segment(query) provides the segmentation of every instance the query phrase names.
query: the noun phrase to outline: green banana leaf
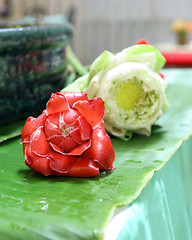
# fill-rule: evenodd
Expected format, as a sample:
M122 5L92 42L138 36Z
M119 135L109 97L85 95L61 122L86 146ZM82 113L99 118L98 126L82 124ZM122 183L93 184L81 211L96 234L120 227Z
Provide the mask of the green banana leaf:
M25 123L25 121L18 121L18 122L7 124L9 125L0 126L0 143L7 140L11 138L13 138L20 135L23 127Z
M105 227L109 222L115 212L121 210L121 207L127 206L135 199L150 180L156 170L160 169L178 149L182 142L192 135L192 96L191 92L192 86L192 69L168 69L163 71L168 82L167 95L169 101L170 107L158 121L153 128L151 137L135 136L128 142L113 138L112 141L116 154L116 158L114 164L116 170L109 172L104 172L100 175L92 178L44 177L34 172L25 166L24 161L20 137L15 138L4 142L0 144L0 240L49 239L70 239L74 240L79 239L102 239Z

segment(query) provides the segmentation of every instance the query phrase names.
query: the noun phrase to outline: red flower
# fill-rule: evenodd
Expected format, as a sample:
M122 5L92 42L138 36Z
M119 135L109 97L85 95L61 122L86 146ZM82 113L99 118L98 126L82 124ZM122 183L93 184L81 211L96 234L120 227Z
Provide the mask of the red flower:
M67 92L58 92L53 94L47 104L47 108L39 117L35 118L31 117L27 119L26 123L22 131L22 139L24 156L26 165L44 175L57 175L77 177L90 177L99 174L99 170L111 170L115 168L112 165L115 157L115 153L110 139L103 127L104 105L102 98L96 98L89 100L85 92L81 93Z
M136 43L136 45L141 44L148 44L146 45L150 44L144 39L139 39Z
M164 79L165 77L163 73L160 72L158 73L160 77Z

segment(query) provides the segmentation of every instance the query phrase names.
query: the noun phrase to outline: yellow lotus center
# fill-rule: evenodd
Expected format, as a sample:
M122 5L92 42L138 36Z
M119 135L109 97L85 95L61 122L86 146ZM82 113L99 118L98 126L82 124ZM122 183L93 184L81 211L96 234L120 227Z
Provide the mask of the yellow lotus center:
M141 97L142 92L142 88L140 86L137 82L124 82L116 87L116 96L115 96L117 104L119 107L125 110L129 110L133 108L136 103L138 102Z

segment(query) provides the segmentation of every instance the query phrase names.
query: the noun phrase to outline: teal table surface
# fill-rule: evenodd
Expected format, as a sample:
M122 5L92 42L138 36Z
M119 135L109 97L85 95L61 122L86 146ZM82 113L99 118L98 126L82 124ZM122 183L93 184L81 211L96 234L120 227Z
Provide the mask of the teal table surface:
M192 240L192 137L184 142L178 150L161 170L157 171L147 186L143 190L139 197L132 203L126 211L126 217L123 226L119 235L118 240L172 240Z

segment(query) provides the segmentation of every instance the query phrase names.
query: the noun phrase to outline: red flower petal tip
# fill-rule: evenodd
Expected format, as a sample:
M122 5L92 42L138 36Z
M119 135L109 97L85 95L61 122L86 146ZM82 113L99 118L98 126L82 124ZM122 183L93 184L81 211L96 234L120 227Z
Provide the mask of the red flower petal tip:
M145 39L140 39L135 43L136 45L141 44L149 44L147 40Z

